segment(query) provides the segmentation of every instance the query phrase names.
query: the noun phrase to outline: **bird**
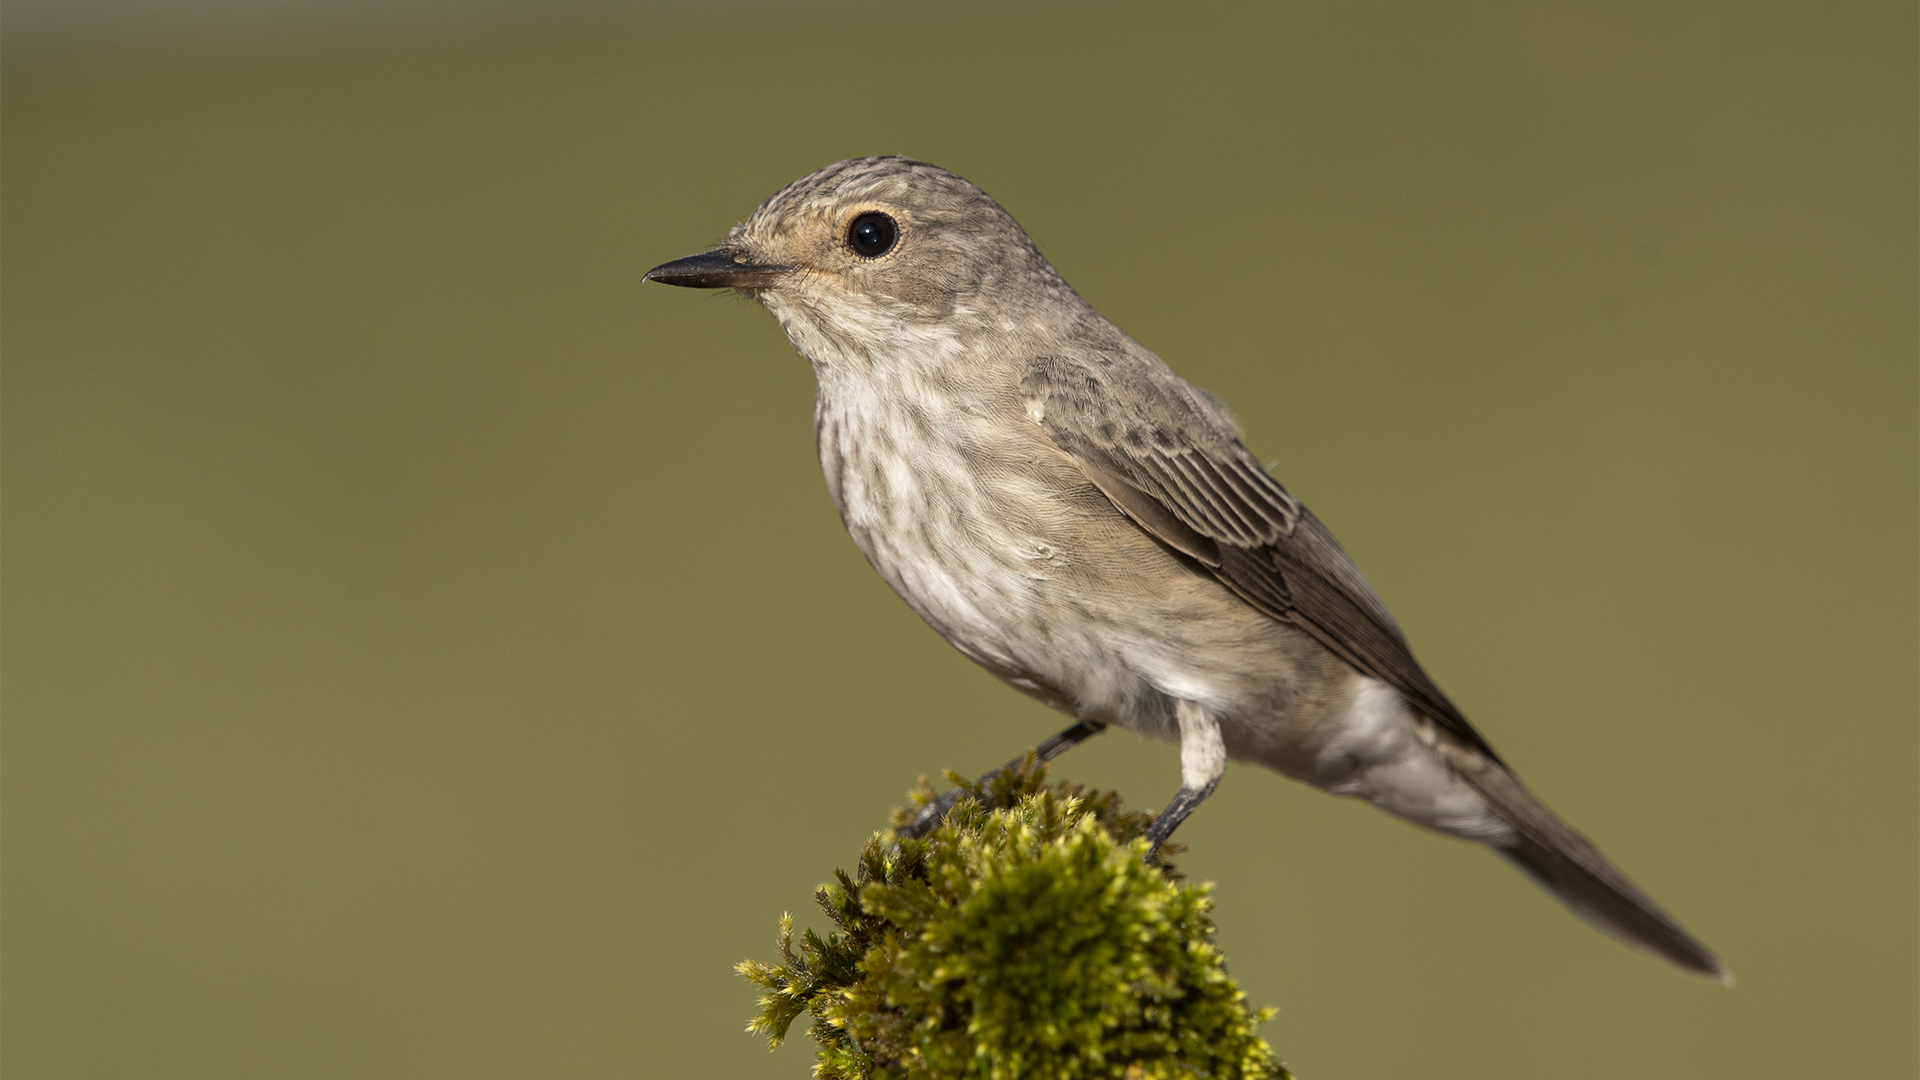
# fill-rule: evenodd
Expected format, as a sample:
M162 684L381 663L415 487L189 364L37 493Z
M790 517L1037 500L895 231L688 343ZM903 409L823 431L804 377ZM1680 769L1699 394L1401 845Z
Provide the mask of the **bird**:
M1044 759L1112 725L1179 746L1181 785L1146 834L1153 850L1217 787L1228 759L1251 762L1337 795L1359 798L1418 826L1490 847L1598 929L1691 973L1731 985L1727 967L1528 790L1416 660L1396 620L1326 527L1243 445L1236 419L1222 400L1192 385L1097 311L1069 285L1010 214L980 188L948 170L895 154L844 160L797 179L767 198L714 249L656 266L641 281L739 292L767 308L816 375L815 438L825 483L847 531L874 569L942 638L999 679L1076 719L1039 749Z

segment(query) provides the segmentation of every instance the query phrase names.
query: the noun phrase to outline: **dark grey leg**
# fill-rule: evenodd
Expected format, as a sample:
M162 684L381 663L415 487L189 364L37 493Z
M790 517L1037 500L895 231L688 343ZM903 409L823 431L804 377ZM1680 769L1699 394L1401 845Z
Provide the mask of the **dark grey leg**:
M1051 737L1034 749L1038 762L1047 762L1105 729L1106 725L1092 721L1080 721ZM920 811L908 825L898 831L898 835L909 838L920 838L937 827L958 799L961 792L957 789L945 793ZM981 777L979 782L983 785L999 774L1019 766L1026 759L1024 754Z
M1218 786L1217 776L1198 790L1183 786L1147 830L1146 837L1149 844L1149 860L1162 845L1199 804L1212 794Z

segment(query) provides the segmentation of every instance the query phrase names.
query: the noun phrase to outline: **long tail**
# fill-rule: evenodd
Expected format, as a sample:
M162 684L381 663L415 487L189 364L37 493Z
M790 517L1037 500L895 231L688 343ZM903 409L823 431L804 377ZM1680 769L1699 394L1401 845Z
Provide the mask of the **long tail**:
M1457 772L1515 829L1514 841L1494 848L1590 924L1627 944L1650 951L1686 971L1732 986L1733 975L1712 952L1690 935L1608 861L1589 841L1572 829L1522 787L1510 772L1477 754L1450 755Z

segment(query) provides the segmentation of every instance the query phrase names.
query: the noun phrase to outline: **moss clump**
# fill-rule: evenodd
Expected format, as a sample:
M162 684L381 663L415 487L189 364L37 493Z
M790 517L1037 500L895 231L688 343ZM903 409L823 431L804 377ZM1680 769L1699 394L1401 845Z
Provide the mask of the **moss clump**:
M1044 769L1030 764L986 789L970 786L939 829L917 842L877 833L867 844L853 877L836 870L838 882L815 895L838 929L824 939L808 930L795 952L791 916L782 918L779 965L743 962L737 970L764 989L761 1014L749 1025L778 1044L804 1012L820 1047L815 1075L826 1080L1081 1078L1251 1078L1288 1076L1252 1028L1272 1012L1249 1010L1212 944L1207 891L1147 862L1141 833L1151 816L1125 812L1116 797L1043 782Z

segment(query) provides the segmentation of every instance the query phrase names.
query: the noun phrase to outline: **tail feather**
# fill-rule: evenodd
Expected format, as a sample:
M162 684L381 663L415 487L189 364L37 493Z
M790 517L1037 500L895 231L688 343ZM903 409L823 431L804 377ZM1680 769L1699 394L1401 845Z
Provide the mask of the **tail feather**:
M1564 903L1574 913L1598 929L1630 945L1652 952L1683 970L1728 985L1734 984L1733 973L1712 953L1614 869L1602 862L1609 874L1597 874L1573 858L1524 837L1513 846L1496 850ZM1597 857L1590 844L1586 851Z
M1620 872L1594 846L1536 799L1504 768L1476 754L1450 754L1457 772L1514 828L1514 840L1494 848L1589 924L1625 943L1652 952L1685 971L1732 986L1734 976L1711 951L1694 938Z

